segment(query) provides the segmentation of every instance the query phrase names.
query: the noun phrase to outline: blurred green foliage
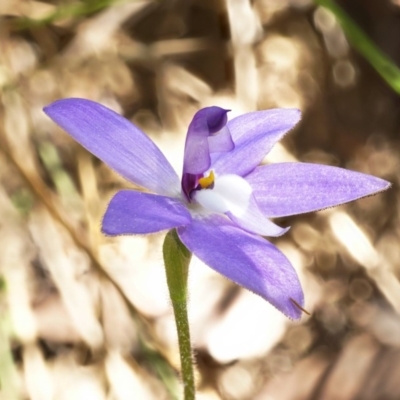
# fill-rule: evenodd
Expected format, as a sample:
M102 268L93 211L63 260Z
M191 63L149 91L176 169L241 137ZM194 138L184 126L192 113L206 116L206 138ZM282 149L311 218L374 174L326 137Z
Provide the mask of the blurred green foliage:
M68 4L57 7L55 11L44 18L40 19L22 18L18 19L16 25L18 29L26 29L28 28L46 25L54 22L60 20L72 17L86 16L101 10L115 3L121 3L123 0L86 0L76 3Z
M351 44L375 69L394 91L400 94L400 70L368 37L362 30L337 4L331 0L314 0L316 4L324 7L334 14L338 22L341 26L347 38Z

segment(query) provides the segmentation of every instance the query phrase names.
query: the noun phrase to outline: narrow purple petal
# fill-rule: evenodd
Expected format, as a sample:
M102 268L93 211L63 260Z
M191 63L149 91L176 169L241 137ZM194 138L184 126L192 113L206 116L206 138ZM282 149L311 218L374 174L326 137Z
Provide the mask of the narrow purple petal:
M390 187L390 183L374 176L330 166L304 163L279 163L258 167L245 178L253 188L253 193L262 212L268 217L279 217L311 212L335 206L383 191Z
M144 234L153 233L185 225L190 224L191 220L191 216L185 206L178 200L168 197L144 193L131 190L121 190L112 199L107 209L102 222L102 232L108 235L139 234Z
M208 127L211 135L219 131L226 125L228 120L227 118L227 114L230 110L223 109L219 107L215 106L210 107L206 107L199 111L199 113L204 113L206 117Z
M227 174L235 174L243 176L249 173L259 164L274 145L278 141L290 130L295 126L300 119L301 115L299 110L295 109L272 109L270 110L254 112L245 114L235 118L228 122L227 126L231 133L235 146L233 150L228 153L223 153L219 154L214 158L212 167L218 175Z
M218 107L208 107L200 110L195 114L189 126L185 146L183 173L188 174L197 175L202 174L209 169L211 162L209 145L208 140L209 136L218 132L224 127L227 121L226 115L228 111Z
M211 153L227 152L233 150L235 146L233 141L229 130L227 126L224 126L220 131L215 134L208 137L208 142L210 154Z
M211 153L226 151L230 151L234 146L229 130L226 127L228 110L213 106L201 109L195 115L189 126L185 146L182 180L182 191L190 202L191 192L196 188L198 180L209 168L211 164Z
M208 127L206 115L206 109L203 109L196 113L189 127L186 139L184 157L183 174L189 174L196 175L204 173L209 167L211 162L208 144L209 129Z
M179 179L172 167L158 148L143 132L130 122L115 112L95 102L83 99L72 98L59 100L44 108L45 113L84 147L128 180L155 193L174 196L180 193L180 184Z
M205 219L194 219L190 225L178 228L178 235L187 248L206 264L229 279L261 296L290 318L299 319L302 312L293 304L292 299L302 306L304 302L302 289L295 271L289 261L274 245L259 237L246 232L236 226L224 216L213 215Z

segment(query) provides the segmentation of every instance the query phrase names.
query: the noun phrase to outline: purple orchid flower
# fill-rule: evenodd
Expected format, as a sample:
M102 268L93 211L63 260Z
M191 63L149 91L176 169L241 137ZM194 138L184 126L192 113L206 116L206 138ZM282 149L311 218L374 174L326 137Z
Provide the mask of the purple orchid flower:
M248 113L227 121L227 110L217 107L204 108L197 112L189 126L186 140L182 181L156 145L139 129L126 119L100 104L85 99L65 99L54 102L43 110L84 147L128 180L152 192L146 193L133 190L121 190L112 199L106 211L102 224L102 230L106 235L147 234L175 228L181 240L190 251L209 266L231 280L261 296L290 318L299 319L304 302L302 289L295 271L286 257L262 236L280 236L290 228L280 228L268 219L310 212L341 204L385 190L391 185L379 178L330 166L302 163L282 163L259 166L265 155L300 120L300 111L293 109L275 109Z

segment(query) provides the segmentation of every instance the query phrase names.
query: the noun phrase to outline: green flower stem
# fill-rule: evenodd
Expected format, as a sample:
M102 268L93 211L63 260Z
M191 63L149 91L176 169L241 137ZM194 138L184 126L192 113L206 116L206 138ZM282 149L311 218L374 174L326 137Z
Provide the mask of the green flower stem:
M182 243L174 229L167 234L164 242L163 249L164 260L166 271L167 282L174 312L177 331L180 354L182 379L184 387L184 400L195 400L195 389L190 334L187 310L187 288L188 270L191 257L191 253L187 249Z
M373 43L356 23L332 0L314 0L315 3L326 8L334 14L338 22L341 26L347 38L352 45L373 67L390 86L396 92L400 94L400 70L389 57L388 57Z

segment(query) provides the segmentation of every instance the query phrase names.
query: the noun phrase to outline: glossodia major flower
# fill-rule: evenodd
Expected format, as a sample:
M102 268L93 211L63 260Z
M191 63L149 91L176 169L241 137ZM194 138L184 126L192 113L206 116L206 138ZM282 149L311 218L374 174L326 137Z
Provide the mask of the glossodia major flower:
M277 226L269 218L287 216L325 209L385 190L391 185L384 180L368 175L330 166L302 163L282 163L260 166L261 161L277 141L300 120L300 111L293 109L275 109L248 113L227 121L227 110L217 107L204 108L196 113L188 128L181 179L155 144L136 126L108 108L89 100L72 98L56 101L44 109L48 116L88 150L128 180L151 193L122 189L112 199L106 211L102 224L103 233L110 235L133 234L148 234L175 228L184 245L203 262L229 279L261 296L290 318L298 319L302 312L296 304L303 306L303 293L296 273L287 258L262 236L280 236L289 229Z

